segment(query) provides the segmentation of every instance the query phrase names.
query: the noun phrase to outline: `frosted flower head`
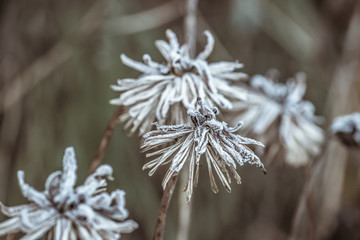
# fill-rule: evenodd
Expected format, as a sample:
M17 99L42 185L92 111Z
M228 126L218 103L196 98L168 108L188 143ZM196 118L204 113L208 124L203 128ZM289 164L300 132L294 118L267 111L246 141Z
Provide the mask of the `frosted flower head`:
M152 122L156 121L160 124L177 124L186 123L188 119L185 113L187 109L195 108L197 97L202 98L205 103L209 105L216 105L222 108L231 109L232 105L229 99L245 99L245 91L238 87L229 86L228 80L234 81L246 78L246 74L234 71L244 66L237 62L227 62L207 63L206 60L213 50L214 44L214 39L209 31L205 31L208 42L203 51L194 59L190 58L188 49L186 45L180 45L175 34L171 30L167 30L166 35L170 42L159 40L155 42L156 46L164 58L164 62L160 63L154 62L149 55L145 54L143 58L144 63L137 62L129 58L122 54L121 59L124 64L143 73L138 79L127 78L118 80L118 84L111 86L113 90L122 92L119 98L114 99L109 102L112 104L126 106L126 112L121 116L121 120L127 122L124 128L131 128L130 135L139 129L139 135L150 130Z
M259 159L247 145L255 144L253 145L263 146L262 143L252 139L239 136L233 133L240 129L243 124L242 122L238 123L235 127L228 127L227 123L216 121L216 115L219 110L215 107L211 108L206 105L201 100L197 100L203 114L199 110L189 109L188 114L192 122L192 126L184 124L178 125L167 125L161 126L155 124L157 129L148 133L143 136L144 142L141 148L145 151L154 150L155 148L164 147L146 155L147 157L154 156L158 157L144 165L143 169L151 169L149 173L150 177L161 165L171 164L163 180L162 185L164 189L171 177L177 174L186 166L189 176L186 188L186 195L188 203L192 197L193 187L197 185L199 174L200 161L206 161L208 167L211 186L213 192L217 193L218 189L213 174L213 168L227 191L231 191L230 185L231 181L230 174L234 177L237 183L241 183L240 177L236 170L237 162L241 167L245 163L256 165L266 172L264 166ZM205 155L205 159L201 160L201 155Z
M31 203L12 207L6 207L0 203L1 211L11 219L0 224L0 236L10 233L23 232L25 235L24 239L39 239L46 234L49 239L81 239L85 240L92 239L101 239L116 240L120 238L121 233L130 233L139 226L133 220L125 220L128 216L128 212L125 207L125 192L121 190L115 190L110 194L106 192L107 183L106 179L111 179L113 169L108 165L101 165L94 173L87 177L84 184L75 188L77 165L73 148L70 147L65 150L65 154L63 160L63 171L57 171L51 174L47 179L44 192L38 191L24 181L24 171L18 171L18 179L20 188L24 197L28 199Z
M285 84L278 82L278 72L275 70L270 70L266 76L256 75L251 79L251 89L252 93L249 93L248 101L236 103L234 107L240 119L247 123L245 127L252 135L257 136L267 145L266 152L268 160L279 159L284 159L285 162L293 166L302 166L306 164L310 161L311 157L319 153L321 143L323 142L324 136L322 129L318 125L323 120L314 115L314 106L311 102L303 100L306 89L306 77L304 73L300 73L296 74L295 78L288 79Z
M360 147L360 113L356 112L351 114L347 115L340 116L335 118L331 126L331 131L332 133L337 135L337 137L341 140L344 145L351 147Z

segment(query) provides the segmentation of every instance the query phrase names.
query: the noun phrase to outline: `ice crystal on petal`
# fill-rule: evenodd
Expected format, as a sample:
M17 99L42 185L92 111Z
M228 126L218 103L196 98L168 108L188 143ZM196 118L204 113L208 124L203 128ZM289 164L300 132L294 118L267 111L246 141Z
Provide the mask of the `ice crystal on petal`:
M186 124L161 126L156 123L155 125L157 129L149 132L143 136L144 141L142 147L144 151L152 150L153 152L147 154L147 157L154 156L158 157L144 165L143 169L151 169L149 172L150 177L161 165L171 164L163 180L162 185L164 189L172 176L179 173L184 166L187 166L189 176L186 188L186 195L187 201L190 201L193 190L193 186L197 185L199 174L199 169L202 155L204 155L208 168L211 186L214 193L219 192L214 178L213 169L214 169L224 187L230 192L231 190L230 185L231 181L230 174L235 178L237 183L240 184L241 180L236 170L237 162L241 167L245 163L253 164L261 168L266 172L264 166L259 159L247 145L252 144L264 147L262 143L252 139L233 134L242 127L243 123L241 122L234 127L230 127L224 122L216 121L216 115L220 111L215 107L209 107L199 99L198 103L201 109L197 110L193 109L189 109L187 113L191 120L192 126ZM158 147L163 147L159 151ZM198 110L202 110L203 114Z
M4 222L0 223L0 236L11 233L22 232L26 235L21 239L39 239L45 235L50 239L67 239L72 240L81 239L85 240L92 239L102 239L115 240L119 239L122 233L130 233L139 226L133 220L125 220L128 216L128 212L125 207L125 192L121 190L115 190L110 194L106 192L107 180L111 178L112 174L112 168L108 165L101 165L94 173L87 177L84 184L75 188L77 164L73 147L70 147L65 150L65 154L63 160L63 171L58 171L51 174L47 179L44 192L38 191L24 181L24 171L18 171L18 179L21 191L24 197L28 199L30 203L13 207L7 207L0 203L0 208L2 212L10 218Z
M266 152L268 161L275 159L284 159L285 162L293 166L302 166L306 164L310 161L311 157L319 153L324 137L323 130L317 125L321 123L322 119L314 115L314 106L311 102L303 100L306 89L306 77L304 73L299 73L293 78L287 80L285 84L279 83L278 80L279 73L275 70L270 70L265 76L259 75L255 75L251 80L251 86L248 101L234 103L234 111L237 115L235 119L239 118L248 124L244 128L251 133L249 134L258 138L267 145Z
M177 124L186 123L187 119L186 113L186 109L195 108L197 96L202 98L206 104L219 106L221 108L232 109L231 99L244 99L246 96L244 90L238 87L230 86L228 80L234 81L246 78L246 74L234 71L243 67L243 65L237 62L218 62L210 64L206 62L207 57L211 54L214 46L214 39L209 31L205 31L208 42L203 51L194 59L190 58L188 49L186 45L180 45L174 32L167 30L166 35L169 41L158 40L154 43L166 61L162 63L158 63L152 60L150 56L146 54L143 57L143 63L135 61L122 54L121 59L124 64L143 73L138 79L127 78L118 80L118 84L112 86L112 90L122 92L119 98L114 99L109 102L112 104L125 106L127 111L121 116L121 120L127 122L125 128L131 128L130 135L139 129L139 135L150 130L152 122L156 121L160 124Z
M337 135L342 142L347 146L351 147L355 146L356 147L360 147L360 113L356 112L351 114L347 115L340 116L335 118L331 126L331 131L332 133Z

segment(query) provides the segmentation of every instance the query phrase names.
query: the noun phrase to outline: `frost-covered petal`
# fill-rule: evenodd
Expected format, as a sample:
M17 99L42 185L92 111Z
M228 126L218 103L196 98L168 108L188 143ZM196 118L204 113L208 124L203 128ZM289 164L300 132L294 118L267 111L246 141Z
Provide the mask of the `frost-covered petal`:
M350 114L336 117L333 121L332 125L331 126L330 131L332 134L336 134L338 137L342 142L344 144L350 147L354 146L359 147L360 145L360 113L357 112Z
M34 229L30 232L29 232L19 240L35 240L39 239L49 231L53 226L56 220L57 219L52 218L51 219L47 219L49 220L42 223L43 224L36 226L38 227Z
M209 57L213 50L215 42L215 40L212 34L207 30L208 31L204 31L204 33L207 38L207 44L204 49L203 51L198 54L197 59L205 60Z
M51 198L59 194L60 188L59 186L62 178L62 172L60 171L56 171L48 176L48 177L45 184L45 193Z
M151 67L136 61L132 60L132 59L127 57L125 54L121 54L120 58L121 58L122 63L141 72L146 73L156 73L156 69L155 71L154 68Z
M42 206L46 206L50 205L50 203L48 199L46 197L44 193L38 191L32 187L24 181L24 172L22 171L18 171L18 175L17 173L19 185L22 193L24 197L28 199L28 200L37 204L38 205Z
M76 174L77 168L77 164L73 147L69 147L65 149L65 153L63 159L63 171L61 175L61 179L59 183L59 194L54 197L54 201L56 202L60 202L73 191L74 186L76 182L77 175Z
M71 221L68 220L63 218L63 219L58 220L56 223L53 233L54 236L53 237L54 240L61 240L70 239L71 229L72 225Z
M34 211L32 211L29 209L25 209L20 212L20 227L23 232L30 232L34 229L35 229L39 226L46 226L52 222L59 218L59 212L53 208L48 207L46 208L38 209Z
M0 209L2 213L9 217L12 217L19 216L21 212L22 211L24 210L31 211L35 210L39 208L36 204L26 204L20 205L13 207L7 207L0 202Z
M18 218L16 217L12 218L11 218L1 223L0 224L0 236L12 233L15 233L19 231L20 229L20 223Z

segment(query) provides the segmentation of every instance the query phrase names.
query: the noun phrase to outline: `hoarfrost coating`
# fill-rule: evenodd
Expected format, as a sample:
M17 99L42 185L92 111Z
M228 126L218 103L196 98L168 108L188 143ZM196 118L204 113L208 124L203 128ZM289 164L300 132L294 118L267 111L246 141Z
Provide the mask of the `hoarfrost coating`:
M184 166L188 167L189 176L186 188L186 198L189 203L193 192L193 186L197 185L199 174L200 158L204 153L208 168L211 186L213 192L217 193L218 189L213 174L214 169L226 190L231 191L230 185L231 181L230 174L234 177L237 183L241 184L241 179L239 175L236 171L236 161L241 167L245 163L253 164L261 168L266 172L264 166L259 159L247 145L252 144L264 147L262 143L252 139L233 134L242 127L243 123L241 122L234 127L228 127L227 123L216 121L216 115L219 110L215 107L211 108L206 105L199 99L198 103L204 113L204 115L197 110L189 109L188 114L194 126L184 124L178 125L167 125L161 126L155 124L157 129L148 133L143 136L144 142L141 148L145 151L153 150L165 145L170 145L147 154L147 157L159 155L158 157L144 165L143 169L151 169L149 173L150 177L161 165L171 164L163 180L162 185L164 189L172 176L179 173Z
M75 188L77 164L73 147L70 147L65 150L65 154L63 160L63 171L57 171L51 174L47 179L45 186L45 191L41 192L36 190L24 181L24 171L18 171L18 179L20 188L24 197L28 199L30 203L13 207L7 207L0 203L1 211L6 215L11 218L0 224L0 236L11 233L22 232L26 235L22 239L26 240L39 239L46 234L48 239L69 239L73 240L80 239L103 239L114 240L119 239L122 233L130 233L139 226L133 220L125 220L128 216L128 212L125 207L125 192L121 190L115 190L110 194L106 192L107 183L106 179L111 179L113 169L108 165L102 165L97 168L95 172L87 177L84 184Z
M314 106L311 102L303 100L306 89L306 77L304 73L298 73L294 78L290 79L284 84L278 82L279 73L275 70L271 70L265 76L259 75L254 76L251 80L251 88L247 102L240 102L234 103L234 111L236 115L235 119L242 119L246 124L245 128L254 136L258 138L267 145L266 152L266 157L270 162L274 159L283 159L286 163L296 167L309 163L312 157L319 153L321 145L324 139L324 135L322 130L318 125L323 120L314 115Z
M202 98L206 105L216 105L222 108L229 109L233 108L230 100L235 99L241 100L247 97L244 90L238 87L230 86L228 80L233 81L244 79L248 76L243 73L234 71L243 67L243 65L237 62L219 62L208 64L206 60L212 52L214 45L214 39L209 31L204 31L208 41L203 51L194 59L190 58L187 45L180 45L175 34L171 30L167 30L166 35L170 42L159 40L154 43L164 58L165 62L161 63L153 61L149 55L145 54L143 58L144 63L137 62L122 54L121 59L124 64L143 73L138 79L128 78L118 80L118 84L111 86L113 90L122 92L119 98L114 99L110 101L111 104L124 106L127 108L126 112L121 116L121 120L127 122L125 127L130 128L130 135L139 129L139 135L151 129L151 123L156 121L160 124L179 124L187 122L186 110L195 108L197 96Z
M335 118L331 126L331 131L332 133L337 135L342 142L346 145L352 147L352 146L359 147L360 147L360 113L356 112L351 114L347 115L340 116Z

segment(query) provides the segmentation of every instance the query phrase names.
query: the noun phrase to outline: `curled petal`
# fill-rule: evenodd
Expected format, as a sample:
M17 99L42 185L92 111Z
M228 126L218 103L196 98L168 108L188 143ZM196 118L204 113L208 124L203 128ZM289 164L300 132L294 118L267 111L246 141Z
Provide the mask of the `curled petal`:
M155 73L155 72L153 68L144 64L133 60L127 57L125 54L121 54L120 58L121 58L122 63L141 72L146 73Z
M213 50L215 42L213 35L209 32L211 31L204 31L205 36L206 34L207 40L207 44L204 49L197 57L197 59L205 60L209 57Z
M166 35L170 43L170 46L174 49L179 49L179 43L177 39L176 35L172 30L168 29L166 31Z
M24 181L24 172L22 171L18 171L18 175L17 173L19 185L22 193L24 197L28 199L28 200L37 204L41 206L46 206L50 205L50 203L48 199L46 197L44 193L38 191L32 187Z
M2 213L9 217L21 216L20 215L21 211L25 210L30 211L32 211L38 208L40 208L34 204L26 204L20 205L13 207L7 207L0 202L0 209Z
M75 154L73 147L68 147L65 151L65 153L63 159L63 171L61 175L61 179L59 183L59 194L55 196L54 201L56 202L60 202L73 191L74 185L75 185L77 176L76 175L77 165L76 161Z
M20 223L18 218L17 217L13 217L1 223L0 224L0 236L2 236L7 234L14 233L18 232L20 229Z

